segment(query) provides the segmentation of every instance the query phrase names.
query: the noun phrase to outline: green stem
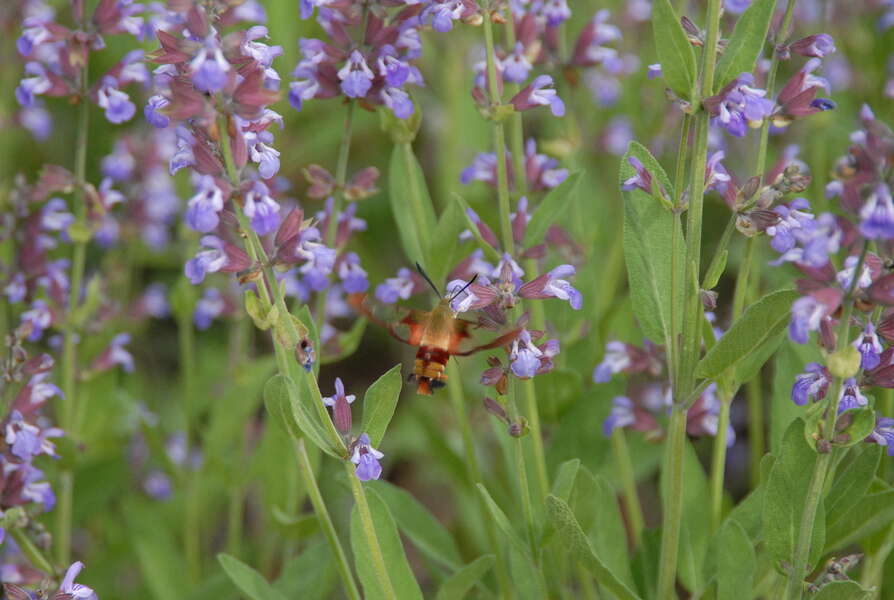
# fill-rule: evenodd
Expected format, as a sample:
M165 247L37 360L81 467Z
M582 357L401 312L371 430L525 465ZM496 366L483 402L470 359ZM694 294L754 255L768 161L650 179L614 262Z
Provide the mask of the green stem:
M663 524L657 593L656 598L670 599L675 597L674 589L682 516L683 466L683 457L686 435L686 409L679 404L675 404L672 409L667 443L665 451L664 477L666 481Z
M332 552L347 595L350 600L360 600L361 596L351 571L347 557L339 539L333 523L316 481L303 439L295 441L295 449L297 454L300 473L315 513ZM350 480L356 480L356 476L348 468Z
M718 416L717 430L713 444L713 450L710 481L711 481L711 530L716 531L720 526L722 519L722 512L725 466L727 451L727 434L730 416L730 408L734 394L724 389L720 394L720 412Z
M694 386L694 366L701 349L701 328L698 284L701 247L704 192L704 175L707 159L707 141L710 117L701 107L701 99L712 93L717 54L716 50L720 27L720 0L708 0L706 21L707 33L702 58L700 94L693 98L692 105L701 109L696 118L695 148L690 176L690 191L687 221L685 262L683 286L683 297L682 350L674 367L675 403L671 418L668 444L666 448L665 467L666 488L664 502L661 551L657 593L659 598L673 598L676 575L682 507L682 470L687 406L679 405L680 399L687 398Z
M187 450L192 446L193 440L194 406L196 394L195 336L192 319L191 311L181 310L177 317L179 357ZM186 474L186 508L183 514L184 518L183 542L188 575L193 583L199 582L201 574L201 551L198 500L198 474ZM189 469L187 461L185 469Z
M535 523L526 463L524 455L524 448L522 438L519 437L514 439L515 453L515 465L519 482L523 513L525 519L527 536L531 550L532 556L535 560L538 555L537 550Z
M372 564L375 574L384 597L391 599L397 599L388 571L380 545L372 516L362 483L354 473L353 463L345 460L344 465L350 482L357 509L362 531L370 551Z
M447 386L451 403L461 434L465 460L466 474L470 487L476 497L481 520L484 525L488 543L496 559L494 568L499 588L506 598L511 598L512 583L494 524L483 498L478 494L475 486L482 481L474 440L465 404L465 399L462 387L462 377L459 363L454 360L449 362L447 366L450 385Z
M871 598L878 598L883 585L885 564L894 547L894 526L890 526L885 534L885 536L878 548L873 552L868 555L864 561L860 579L860 584L867 589L875 588L875 592Z
M793 600L801 598L811 546L811 542L815 519L819 504L822 500L826 481L834 476L834 467L831 463L835 452L827 451L818 454L816 459L804 505L797 541L794 551L793 565L788 577L786 589L786 599ZM836 353L847 347L849 339L850 322L854 306L854 291L865 261L869 245L867 240L864 244L848 289L842 303L842 313L837 336ZM842 384L842 377L834 376L826 398L826 415L824 420L822 433L830 440L834 435L837 418L839 396Z
M622 488L622 498L629 523L633 542L633 547L637 548L640 544L644 525L644 518L637 490L635 473L626 440L626 435L623 428L614 428L611 438L613 457L618 467Z
M87 241L81 235L73 243L67 320L64 335L61 370L63 396L61 403L60 425L76 440L79 433L73 429L77 408L77 324L73 321L80 304L80 294L85 270ZM75 187L74 206L75 222L82 230L87 231L86 180L86 160L88 149L89 115L88 86L89 69L86 62L78 78L80 87L77 138L75 152ZM71 555L71 541L74 476L70 469L65 469L61 475L61 481L56 533L56 557L61 564L69 564ZM81 30L86 25L82 21Z
M500 238L503 251L511 253L514 248L510 216L510 200L507 169L506 164L506 145L504 127L502 121L494 121L493 126L494 152L497 158L497 187L500 224ZM488 2L485 12L483 25L485 37L487 68L487 77L492 109L500 106L501 102L496 66L496 60L493 31L491 20L492 14L491 7Z
M343 128L342 138L340 142L336 167L334 203L325 234L324 242L329 248L335 248L338 225L338 218L342 211L344 204L344 190L347 178L347 169L351 146L354 114L356 103L352 100L347 103L347 108ZM322 330L325 319L327 300L327 294L322 292L317 294L315 309L315 318L318 331ZM367 12L364 3L364 22Z
M55 572L53 565L36 544L31 540L23 529L17 528L11 528L8 532L15 541L22 554L24 554L32 566L52 577Z
M760 466L766 445L765 437L763 400L759 378L754 378L746 384L746 389L748 420L748 433L750 458L749 463L750 480L752 489L760 484L761 473Z
M525 160L523 121L522 113L515 111L509 119L510 131L510 145L513 169L513 176L515 191L518 196L524 196L528 193ZM512 11L507 8L505 19L505 28L504 28L507 51L512 52L516 45L516 41ZM514 96L519 90L519 85L515 83L508 83L506 87L509 97Z

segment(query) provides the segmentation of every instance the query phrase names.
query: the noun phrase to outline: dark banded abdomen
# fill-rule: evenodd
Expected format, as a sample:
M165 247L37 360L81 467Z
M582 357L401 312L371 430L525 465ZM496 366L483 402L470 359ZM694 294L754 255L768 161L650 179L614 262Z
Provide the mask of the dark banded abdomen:
M417 383L417 393L424 395L430 395L432 390L446 385L447 376L445 372L446 365L450 355L446 350L430 346L420 346L417 352L414 367L414 373Z

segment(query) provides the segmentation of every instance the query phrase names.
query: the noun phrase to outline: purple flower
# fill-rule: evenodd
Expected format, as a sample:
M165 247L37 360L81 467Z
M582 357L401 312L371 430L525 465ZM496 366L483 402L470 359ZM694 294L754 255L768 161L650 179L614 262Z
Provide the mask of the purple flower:
M367 275L360 265L360 257L354 252L349 252L343 258L338 267L338 274L345 292L350 293L361 293L367 290L369 286Z
M603 423L603 432L606 437L610 437L616 428L623 428L632 425L636 422L636 418L634 414L634 406L632 401L627 396L615 396L612 401L612 409L609 415Z
M3 291L10 303L15 303L22 302L26 296L27 290L26 282L24 274L16 271L5 286Z
M789 331L790 338L794 341L800 344L807 343L809 332L818 330L822 320L825 316L827 312L827 307L821 302L812 296L804 296L794 302L791 309L792 317L790 324Z
M410 76L410 65L396 57L396 52L393 46L386 44L381 50L377 63L379 74L384 77L386 86L395 88L400 87L407 81Z
M185 274L193 284L198 284L202 282L207 274L219 271L227 265L227 257L223 240L215 236L208 235L202 237L201 241L202 249L191 259L185 264Z
M35 96L43 94L50 90L53 86L46 74L44 67L40 63L30 62L25 65L25 73L32 76L23 78L15 90L15 96L18 103L23 107L32 107L35 103Z
M185 217L187 224L193 229L203 233L207 233L214 230L219 224L219 213L223 210L224 202L223 194L210 175L202 175L197 180L197 193L189 200Z
M869 196L860 212L861 222L859 226L860 233L868 239L881 239L888 240L894 238L894 205L888 186L882 183L877 186L873 194Z
M868 405L868 400L861 392L854 378L848 378L843 383L839 398L838 411L839 414L850 409L864 407Z
M261 131L256 133L246 133L245 138L248 145L249 155L252 161L258 164L258 170L262 178L267 179L273 178L278 172L280 168L280 152L268 144L273 143L273 135L268 131Z
M98 600L98 597L94 590L84 585L75 583L74 580L83 568L84 564L80 561L76 561L68 568L58 591L64 593L69 594L72 600Z
M104 176L110 178L114 181L119 182L128 180L133 173L137 161L128 149L126 144L119 140L115 145L112 153L106 156L102 160L102 172Z
M463 5L462 0L432 0L420 15L420 21L429 22L434 30L438 32L443 33L450 31L453 26L453 21L460 19L463 12Z
M45 329L49 327L53 321L53 316L48 306L45 301L38 299L33 301L30 309L22 313L20 318L22 324L29 323L32 329L27 339L32 342L34 342L40 339Z
M142 486L144 491L151 497L156 500L166 500L170 498L172 490L172 485L169 477L164 473L157 469L153 469L144 478Z
M35 103L35 105L23 108L19 113L19 123L30 132L35 139L42 141L48 139L52 132L53 128L53 120L51 114L40 104Z
M647 70L647 79L654 79L661 78L663 75L662 68L660 63L656 63L648 65Z
M894 419L885 417L878 418L874 429L867 440L871 440L880 445L886 447L888 456L894 456Z
M149 98L144 109L144 116L148 122L156 128L163 129L169 125L170 119L160 111L171 103L164 95L156 94Z
M193 320L197 329L202 330L208 329L216 318L220 316L224 311L226 307L225 299L219 290L215 288L206 288L201 298L196 303L193 315Z
M129 96L118 88L118 83L114 78L106 77L102 85L97 92L97 102L99 106L105 110L105 118L112 123L119 124L130 120L134 115L136 111L136 107L130 100Z
M582 307L582 295L565 278L573 276L576 268L569 264L563 264L527 283L520 287L518 294L524 298L534 298L541 299L553 297L568 301L573 309L578 310Z
M296 256L306 261L299 269L310 289L314 291L322 291L328 284L328 277L334 267L337 254L335 250L327 247L321 243L321 237L319 232L316 228L312 227L301 232L299 243L296 248Z
M365 97L372 85L374 74L367 64L365 59L360 51L355 49L352 52L348 60L345 64L338 72L338 77L341 82L341 88L344 94L350 98L360 98Z
M401 89L396 87L389 87L381 90L381 98L385 105L393 112L395 116L401 119L407 119L414 113L414 105L408 93Z
M246 194L243 210L246 216L250 219L252 227L259 235L265 235L274 231L279 227L279 205L269 194L269 188L262 182L256 181Z
M22 56L26 57L30 55L35 47L52 38L52 35L42 18L33 17L24 18L23 25L22 35L17 39L16 44L17 49Z
M651 174L639 159L632 155L628 157L628 163L635 169L635 174L624 181L621 186L622 191L629 191L639 189L652 196L653 191L653 179Z
M742 73L738 78L723 88L719 94L704 101L705 106L714 117L714 122L722 127L733 136L742 137L746 134L748 127L757 127L761 125L764 119L771 115L775 106L774 102L765 98L767 91L752 87L754 83L753 75L749 73Z
M64 436L63 430L56 428L51 428L43 430L36 426L26 422L19 411L13 410L10 414L5 431L5 440L12 454L23 461L29 462L36 456L43 454L56 458L55 447L49 438Z
M497 162L495 153L478 153L475 157L472 163L461 172L460 179L461 183L468 184L475 180L484 181L490 183L495 182L495 175Z
M727 185L731 178L721 161L725 159L725 152L719 149L709 157L706 164L705 183L704 187L705 191L716 190L723 195Z
M371 446L370 440L367 434L363 432L355 443L353 453L350 460L356 465L355 473L360 481L366 481L379 479L382 469L379 461L385 455Z
M558 95L557 91L549 86L553 86L553 78L547 75L540 75L530 84L513 97L510 101L514 106L516 110L522 111L541 106L549 106L552 114L557 117L562 117L565 113L565 107L564 103Z
M809 202L803 198L796 198L788 206L780 205L773 209L781 219L775 224L767 227L766 233L772 237L771 246L774 250L783 254L795 247L796 240L793 230L812 226L815 215L804 211L810 208Z
M344 386L341 379L338 376L335 381L335 395L328 397L323 397L322 400L325 405L333 409L333 421L338 431L345 433L349 433L352 425L352 417L350 405L355 401L356 395L346 395ZM377 479L378 475L370 478Z
M41 208L41 218L40 222L41 226L44 230L61 232L66 231L71 224L75 222L75 217L68 209L66 202L60 198L52 198Z
M396 277L388 278L376 287L375 296L379 301L389 304L397 302L400 299L406 300L412 295L415 285L412 272L406 268L401 268L398 272Z
M516 42L515 47L512 52L501 61L502 74L503 80L513 83L520 84L526 81L530 73L532 66L525 53L524 45L520 42Z
M206 39L203 46L189 64L192 71L192 81L197 90L210 93L214 93L223 89L227 82L230 66L225 58L216 38L216 32L212 31Z
M853 255L846 258L844 264L845 268L836 273L836 279L841 287L846 290L850 288L854 278L857 264L859 258ZM872 275L869 266L864 263L860 274L856 284L856 289L863 289L869 287L872 283Z
M119 365L127 372L134 372L134 360L132 355L124 346L132 341L129 333L122 333L115 336L109 346L93 362L91 369L95 371L104 371Z
M593 375L594 382L599 383L604 383L610 381L612 376L630 367L632 363L632 359L628 351L627 345L619 341L611 341L606 344L606 351L602 361L595 369Z
M526 329L522 329L518 336L513 342L509 356L510 364L510 369L515 376L521 379L527 379L535 376L540 368L542 352L538 347L533 344L530 334Z
M866 370L871 370L876 368L880 363L880 356L883 350L874 326L871 322L867 322L862 335L851 344L861 353L861 369Z
M789 49L793 52L802 56L811 57L822 58L829 54L836 52L833 38L829 34L821 33L809 36L796 41L789 45Z
M791 399L795 404L800 406L805 405L811 398L815 401L822 399L825 395L828 387L829 381L828 372L825 367L818 363L809 363L805 368L805 373L797 375L791 391Z

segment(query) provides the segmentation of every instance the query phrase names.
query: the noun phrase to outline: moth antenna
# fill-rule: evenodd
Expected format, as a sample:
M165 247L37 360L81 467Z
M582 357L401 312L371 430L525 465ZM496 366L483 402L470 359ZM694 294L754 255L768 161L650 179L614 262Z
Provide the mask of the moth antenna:
M440 298L441 295L436 285L435 285L427 274L419 264L417 261L415 265L419 273L424 279L432 288Z
M470 285L476 281L478 274L475 274L465 285L450 298L451 302L467 289Z

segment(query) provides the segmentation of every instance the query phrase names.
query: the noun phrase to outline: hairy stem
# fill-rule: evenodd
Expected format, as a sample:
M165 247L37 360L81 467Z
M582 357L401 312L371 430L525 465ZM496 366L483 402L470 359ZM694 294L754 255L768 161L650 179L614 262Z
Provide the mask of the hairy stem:
M362 531L370 551L372 564L377 580L385 598L397 598L389 574L387 566L381 548L371 513L362 483L354 473L352 462L346 461L344 463L348 478L351 483L351 487L360 520Z

